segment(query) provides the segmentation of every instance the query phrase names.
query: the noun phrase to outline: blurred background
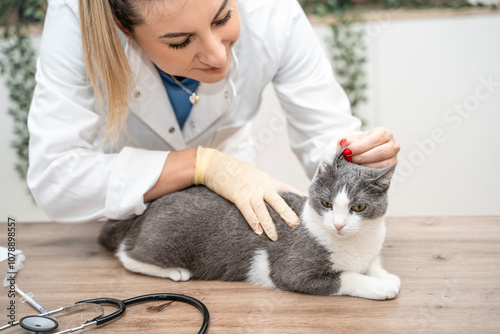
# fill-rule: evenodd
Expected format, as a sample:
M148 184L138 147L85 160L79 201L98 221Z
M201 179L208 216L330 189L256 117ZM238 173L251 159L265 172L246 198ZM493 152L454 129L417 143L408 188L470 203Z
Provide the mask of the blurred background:
M390 192L389 216L417 216L500 215L500 90L500 19L499 0L439 1L392 0L373 2L366 0L302 0L302 4L310 18L336 73L336 77L350 97L354 113L363 120L365 130L380 126L390 128L401 145L397 170ZM25 174L27 163L27 135L25 121L33 87L34 64L42 31L46 0L2 0L0 7L1 28L0 53L0 221L6 221L9 215L19 221L48 221L34 202L26 187ZM266 88L259 113L254 120L254 138L258 159L257 166L275 177L306 192L309 181L289 147L284 115L271 85Z

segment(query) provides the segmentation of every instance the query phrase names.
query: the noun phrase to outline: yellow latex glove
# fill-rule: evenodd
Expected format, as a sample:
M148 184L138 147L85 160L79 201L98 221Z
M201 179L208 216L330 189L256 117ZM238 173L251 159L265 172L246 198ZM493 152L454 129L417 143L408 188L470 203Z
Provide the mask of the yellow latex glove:
M275 242L278 238L276 228L265 205L266 201L279 214L289 226L296 227L299 222L299 218L278 193L283 192L292 192L305 195L292 187L271 177L266 173L238 159L214 149L200 147L197 152L195 172L195 185L204 185L216 193L234 203L243 215L250 226L259 236L265 231L267 236Z

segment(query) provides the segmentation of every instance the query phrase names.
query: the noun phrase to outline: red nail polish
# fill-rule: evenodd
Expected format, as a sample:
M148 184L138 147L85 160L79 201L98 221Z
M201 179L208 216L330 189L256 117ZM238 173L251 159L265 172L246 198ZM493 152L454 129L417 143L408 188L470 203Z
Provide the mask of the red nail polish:
M344 159L349 162L352 162L352 157L350 156L344 156Z
M340 146L344 145L342 144L348 139L344 138L340 140L342 141L339 142L339 146Z
M342 154L345 156L350 155L352 154L352 150L348 148L344 150Z

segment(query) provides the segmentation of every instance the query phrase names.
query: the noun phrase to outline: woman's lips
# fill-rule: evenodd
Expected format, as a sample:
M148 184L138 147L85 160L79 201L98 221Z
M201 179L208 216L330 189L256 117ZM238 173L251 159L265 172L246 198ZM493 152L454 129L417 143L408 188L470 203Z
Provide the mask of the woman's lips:
M218 67L220 68L214 67L210 67L212 68L207 68L199 69L202 71L208 74L214 74L219 72L224 68L222 67Z

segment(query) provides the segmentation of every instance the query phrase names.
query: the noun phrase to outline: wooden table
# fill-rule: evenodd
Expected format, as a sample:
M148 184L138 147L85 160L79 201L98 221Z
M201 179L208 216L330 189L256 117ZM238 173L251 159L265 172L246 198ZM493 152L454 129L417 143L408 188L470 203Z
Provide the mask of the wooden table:
M402 288L398 297L389 301L375 301L346 297L318 297L263 288L246 283L209 282L201 281L178 282L131 273L125 270L114 256L97 244L96 238L103 223L69 225L50 223L17 223L17 245L27 257L24 269L17 275L17 283L25 292L34 291L36 300L48 309L71 304L80 300L104 296L122 299L147 293L164 292L186 294L201 300L210 310L211 319L209 333L458 333L500 333L500 217L421 217L417 218L387 218L388 233L383 253L385 268L402 278ZM202 317L195 308L179 303L175 303L160 312L147 311L148 303L131 307L120 320L90 332L101 333L197 333ZM0 325L7 323L6 310L9 301L6 287L0 294ZM29 306L17 302L16 317L37 313ZM6 224L0 224L2 238L0 244L5 246ZM7 262L0 263L0 272L6 272ZM11 329L5 333L20 333Z

